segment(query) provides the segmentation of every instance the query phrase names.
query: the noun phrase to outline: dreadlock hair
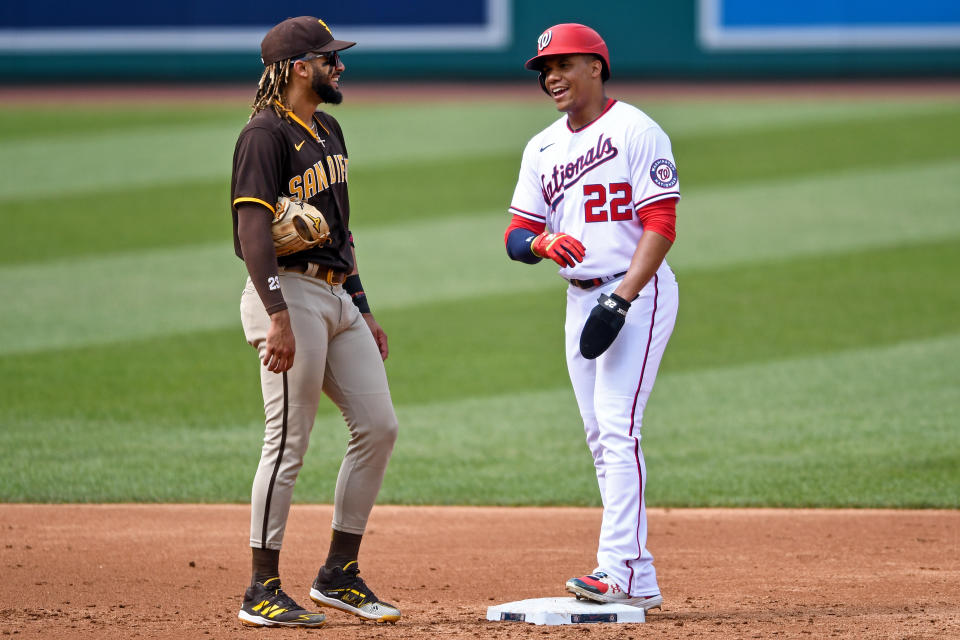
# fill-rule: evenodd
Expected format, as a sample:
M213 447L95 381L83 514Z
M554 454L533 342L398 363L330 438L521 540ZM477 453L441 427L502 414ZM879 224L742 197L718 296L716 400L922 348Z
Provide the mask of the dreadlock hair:
M284 116L285 108L281 107L289 78L291 60L287 59L273 63L266 67L260 79L256 96L252 108L251 118L259 112L268 107L272 107L280 117Z

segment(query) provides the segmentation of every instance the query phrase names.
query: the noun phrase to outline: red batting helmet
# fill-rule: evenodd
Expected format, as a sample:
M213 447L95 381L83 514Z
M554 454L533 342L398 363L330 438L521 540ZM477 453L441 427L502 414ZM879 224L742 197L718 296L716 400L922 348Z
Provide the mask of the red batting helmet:
M597 32L591 28L581 24L573 23L563 23L549 28L540 35L537 41L537 55L526 62L525 67L532 70L541 70L543 58L547 56L569 54L593 54L599 56L602 62L602 69L601 76L603 81L609 80L610 74L609 54L606 44Z

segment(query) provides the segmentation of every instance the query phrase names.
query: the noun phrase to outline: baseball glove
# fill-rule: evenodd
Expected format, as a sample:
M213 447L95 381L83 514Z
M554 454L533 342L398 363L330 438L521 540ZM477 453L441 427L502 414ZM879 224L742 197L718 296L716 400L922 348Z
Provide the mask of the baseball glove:
M277 256L284 256L317 246L330 241L330 231L329 226L322 213L313 206L298 200L294 200L285 196L280 198L277 204L271 229Z

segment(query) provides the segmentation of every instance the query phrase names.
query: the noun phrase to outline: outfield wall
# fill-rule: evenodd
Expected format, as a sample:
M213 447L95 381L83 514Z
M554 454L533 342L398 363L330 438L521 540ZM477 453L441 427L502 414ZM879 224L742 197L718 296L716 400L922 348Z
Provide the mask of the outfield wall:
M560 22L584 22L598 29L610 45L613 71L621 77L670 79L925 76L960 76L960 3L936 0L806 0L802 3L777 3L766 0L609 1L555 0L547 3L531 0L417 0L401 3L389 0L355 0L322 8L322 15L338 37L359 42L346 59L351 78L402 79L521 79L527 77L521 62L534 54L536 38L544 27ZM113 0L89 3L54 0L44 3L5 3L0 9L0 77L5 81L96 81L115 80L231 81L251 78L260 72L259 42L270 25L288 16L317 13L317 4L300 0L283 0L268 4L242 0L169 0L163 3L123 3Z

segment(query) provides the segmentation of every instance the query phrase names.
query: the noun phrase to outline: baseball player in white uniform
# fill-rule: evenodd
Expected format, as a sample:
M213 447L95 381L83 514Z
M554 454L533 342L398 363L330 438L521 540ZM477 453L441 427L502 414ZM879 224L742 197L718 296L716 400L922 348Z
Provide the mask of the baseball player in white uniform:
M566 581L566 591L597 602L618 602L648 609L662 606L652 555L646 548L647 526L644 498L646 475L640 440L642 418L678 309L678 285L665 257L675 238L675 205L680 196L677 173L668 136L650 117L631 105L605 97L604 84L611 74L607 45L593 29L579 24L560 24L543 31L537 42L537 55L525 63L528 69L540 71L539 84L565 115L530 140L523 153L519 177L510 208L513 217L504 235L508 255L514 260L533 264L546 257L560 264L559 275L568 281L565 329L568 370L584 424L586 440L593 457L604 509L595 571Z

